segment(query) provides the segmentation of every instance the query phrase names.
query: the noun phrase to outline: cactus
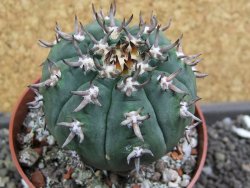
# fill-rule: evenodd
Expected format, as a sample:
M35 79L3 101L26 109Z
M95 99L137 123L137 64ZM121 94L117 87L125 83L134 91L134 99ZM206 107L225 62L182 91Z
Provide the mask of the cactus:
M107 16L101 11L97 12L92 4L95 21L84 27L75 16L74 33L65 33L58 24L55 25L56 40L50 43L39 39L39 43L42 47L51 48L48 58L43 64L42 78L40 83L29 85L33 88L39 88L39 92L42 96L47 126L51 133L62 147L68 149L76 151L85 163L99 169L123 172L133 169L135 164L136 171L139 172L140 164L148 164L158 159L175 147L182 136L187 125L194 121L198 124L201 120L194 116L194 104L199 99L196 95L196 77L201 78L207 75L196 71L195 66L200 62L199 55L185 55L182 49L182 35L173 44L162 33L169 28L171 21L165 26L161 28L156 17L152 14L149 25L143 20L141 12L139 16L140 21L138 26L129 27L133 14L128 20L124 19L120 21L115 19L116 9L115 1L111 6Z

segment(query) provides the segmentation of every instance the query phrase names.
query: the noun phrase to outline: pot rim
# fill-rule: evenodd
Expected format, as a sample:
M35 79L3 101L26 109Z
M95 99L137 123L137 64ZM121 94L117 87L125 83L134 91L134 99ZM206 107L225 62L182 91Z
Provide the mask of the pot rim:
M13 162L14 162L15 166L21 177L26 183L30 188L35 188L35 187L25 173L18 160L15 146L16 140L14 137L14 128L15 120L20 108L21 108L23 103L23 99L31 92L32 92L30 88L26 88L25 90L14 107L12 111L11 117L9 125L9 145ZM202 121L202 124L197 128L201 130L200 132L199 130L199 137L201 137L202 138L197 140L201 141L202 139L202 142L199 148L202 148L202 153L200 157L200 159L198 159L199 165L196 169L192 178L187 188L191 188L193 187L200 176L206 159L208 144L208 139L206 123L204 116L200 107L197 103L195 106L195 113L197 113ZM32 83L37 83L40 81L40 77L39 79L37 79Z

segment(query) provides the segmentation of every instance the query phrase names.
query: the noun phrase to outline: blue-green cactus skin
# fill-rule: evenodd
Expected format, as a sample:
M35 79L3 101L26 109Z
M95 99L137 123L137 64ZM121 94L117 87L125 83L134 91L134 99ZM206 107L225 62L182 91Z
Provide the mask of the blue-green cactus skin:
M195 76L190 66L187 65L177 57L175 47L163 55L169 56L167 60L161 61L151 57L150 62L150 66L157 66L156 69L150 72L146 72L139 76L138 81L141 83L151 77L151 81L142 88L128 96L115 87L116 85L123 80L124 74L113 79L107 78L100 78L97 71L90 71L86 73L82 69L71 67L62 62L63 60L70 61L77 60L78 55L72 41L62 40L51 49L48 59L56 63L60 70L62 75L56 86L47 88L43 86L40 90L44 98L44 108L47 126L51 133L55 138L59 145L62 145L69 134L69 130L57 125L60 122L67 122L74 118L83 123L82 129L84 134L84 141L79 144L79 138L75 137L65 148L76 151L85 163L96 168L115 171L125 171L130 170L134 167L133 163L127 164L127 157L135 146L139 146L150 149L155 156L145 155L141 157L141 163L148 164L158 159L171 150L176 146L179 140L183 135L185 127L191 123L192 118L182 118L180 115L180 102L184 100L188 101L196 98L196 85ZM121 122L124 120L124 113L137 110L142 107L144 108L142 114L149 114L151 117L143 122L140 128L144 141L137 138L132 129L125 126L121 126ZM82 97L76 95L72 95L71 91L80 91L87 90L90 86L90 82L99 88L99 92L98 99L102 106L95 105L90 103L84 108L78 112L73 112L76 107L81 103ZM184 97L184 95L171 90L163 91L158 83L157 77L164 72L167 76L181 68L181 73L176 76L173 81L174 85L189 94ZM96 21L84 27L90 33L98 40L102 39L105 35L104 31ZM92 49L94 44L88 35L85 39L78 44L83 54L87 53L88 49ZM48 64L45 60L41 82L49 78ZM160 32L159 46L169 45L170 41ZM153 44L156 30L148 36L150 44ZM139 27L127 28L133 34L139 31ZM108 43L111 45L117 42L109 38ZM190 113L194 113L194 104L189 109ZM101 57L96 56L103 65ZM125 34L122 30L121 36Z

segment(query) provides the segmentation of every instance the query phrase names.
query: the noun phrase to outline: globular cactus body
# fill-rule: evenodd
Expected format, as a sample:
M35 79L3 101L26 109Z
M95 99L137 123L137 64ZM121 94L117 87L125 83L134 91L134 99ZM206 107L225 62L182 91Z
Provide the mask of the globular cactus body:
M172 44L163 34L154 16L152 16L150 26L146 25L142 19L139 26L129 27L126 21L120 22L113 19L116 10L112 4L108 20L94 10L96 21L82 28L76 18L75 33L65 35L57 25L58 42L50 46L46 42L42 42L42 46L52 47L48 59L44 63L41 83L32 87L39 87L44 101L44 109L48 128L59 144L64 146L68 149L75 150L81 157L84 162L96 168L115 171L126 171L131 169L135 166L129 161L134 159L138 171L138 158L143 163L151 163L173 149L183 135L186 126L193 120L193 116L183 115L182 109L194 114L194 103L190 102L196 98L196 82L192 67L184 61L190 57L183 54L179 57L176 47L180 47L181 38ZM52 76L56 76L55 84L49 85L44 83L52 80ZM61 75L55 75L56 70L60 70ZM183 101L187 102L185 108L181 105ZM84 140L79 141L82 134L84 135Z

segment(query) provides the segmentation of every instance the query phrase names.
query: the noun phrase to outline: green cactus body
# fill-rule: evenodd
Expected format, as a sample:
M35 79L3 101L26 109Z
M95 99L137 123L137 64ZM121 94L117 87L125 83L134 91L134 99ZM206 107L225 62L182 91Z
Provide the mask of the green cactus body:
M180 114L181 102L185 101L189 102L196 98L196 86L195 75L191 67L185 63L182 59L177 57L178 53L176 49L177 44L162 54L162 57L154 57L152 53L148 56L149 50L149 46L153 45L157 36L159 41L159 47L171 45L170 41L165 37L157 26L152 32L146 34L142 33L136 38L143 42L135 47L127 47L123 52L121 46L125 45L129 40L128 34L135 36L141 29L141 27L132 27L126 26L126 32L123 30L118 33L118 37L114 35L110 34L107 41L108 45L114 47L116 53L118 58L118 65L114 55L113 61L109 60L105 60L109 51L99 54L93 51L95 43L91 37L92 36L98 41L109 35L103 30L102 26L96 21L84 27L84 40L78 41L73 37L73 39L66 40L62 38L52 48L48 57L44 64L42 78L41 82L44 82L50 78L51 72L50 61L55 63L51 66L56 66L61 73L55 86L41 87L40 91L44 99L44 108L47 124L50 131L60 145L63 145L71 130L63 126L59 126L60 122L70 122L74 119L81 123L81 127L84 137L83 141L79 144L79 137L75 136L65 147L76 151L85 163L96 168L115 171L125 171L130 170L134 167L133 163L128 163L128 159L129 153L135 161L140 157L141 163L146 164L153 162L161 157L176 146L179 140L183 135L185 127L191 123L192 117L182 117ZM65 62L76 62L79 58L79 48L83 55L87 54L98 63L102 67L106 64L113 64L120 73L112 76L106 74L99 76L102 70L98 70L97 65L91 70L86 71L86 67L81 68L69 66ZM87 91L92 86L97 87L99 91L96 103L89 102L85 107L75 112L75 110L85 97L73 94L72 91ZM135 91L129 91L122 90L121 83L135 75L138 72L137 81L139 84L146 83ZM130 116L125 114L132 111L136 111L141 108L144 110L139 110L140 118L144 119L137 124L130 123L128 127L120 124ZM171 83L177 88L179 92L169 89L162 89L161 83L162 75L166 77L179 70L173 78ZM142 71L142 64L140 67L137 63L146 58L147 55L148 60L145 66L154 67L149 71ZM134 147L138 147L146 149L143 155L132 154ZM130 53L135 60L125 63L121 61L129 59L128 54ZM195 112L193 103L188 110L193 114ZM124 23L116 21L115 22L118 27ZM101 18L96 13L96 17L100 22ZM135 130L138 126L141 135ZM103 23L109 26L110 22ZM136 117L131 115L132 119Z

